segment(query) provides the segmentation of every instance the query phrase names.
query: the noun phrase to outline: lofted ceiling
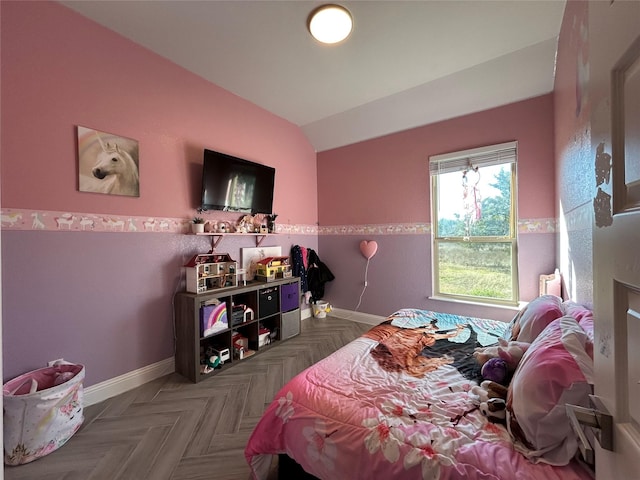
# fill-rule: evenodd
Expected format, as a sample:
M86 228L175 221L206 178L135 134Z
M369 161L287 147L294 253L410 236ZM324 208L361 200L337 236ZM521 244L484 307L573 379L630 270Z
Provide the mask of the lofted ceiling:
M346 41L332 46L322 45L312 39L306 29L307 17L314 8L326 2L301 0L259 1L238 0L66 1L59 2L223 88L299 126L318 152L391 133L545 94L553 90L556 46L565 4L564 0L502 0L340 1L354 16L354 31Z

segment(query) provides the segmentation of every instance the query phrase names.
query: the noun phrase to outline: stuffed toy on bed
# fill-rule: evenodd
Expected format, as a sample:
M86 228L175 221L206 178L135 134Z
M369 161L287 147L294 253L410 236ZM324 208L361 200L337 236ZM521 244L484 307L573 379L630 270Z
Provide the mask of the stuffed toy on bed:
M485 380L480 385L472 387L471 392L473 396L474 403L476 403L481 413L493 423L505 423L506 419L506 401L508 389L502 385L493 381Z
M478 348L474 351L473 355L479 365L484 366L487 361L494 358L499 358L505 361L506 363L508 373L513 373L525 352L529 348L530 344L525 342L513 341L507 341L501 338L499 341L498 345L491 346L482 348Z

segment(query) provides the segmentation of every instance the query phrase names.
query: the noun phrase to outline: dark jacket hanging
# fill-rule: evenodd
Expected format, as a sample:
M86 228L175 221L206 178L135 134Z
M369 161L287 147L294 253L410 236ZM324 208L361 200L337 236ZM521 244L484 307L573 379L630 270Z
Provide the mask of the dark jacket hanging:
M298 245L294 245L291 249L291 254L293 267L292 270L293 275L300 278L300 282L301 292L304 293L308 291L308 286L306 270L304 263L303 258L302 248Z
M308 258L307 281L309 290L311 293L311 299L313 303L323 298L325 290L325 283L334 279L335 277L328 267L320 260L315 250L309 249L308 254Z

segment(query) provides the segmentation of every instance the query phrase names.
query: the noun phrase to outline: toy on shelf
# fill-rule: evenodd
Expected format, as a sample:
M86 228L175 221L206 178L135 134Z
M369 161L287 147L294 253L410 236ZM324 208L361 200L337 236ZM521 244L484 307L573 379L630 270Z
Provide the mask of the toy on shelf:
M200 371L202 374L206 374L223 365L225 361L230 360L230 353L228 348L216 348L212 346L208 346L205 350L203 346L200 349Z
M225 253L221 254L211 253L194 255L185 265L186 275L186 288L188 292L197 293L203 293L211 290L237 286L237 262L233 260L229 254Z
M206 337L229 327L226 304L225 302L221 302L217 299L213 299L210 303L201 307L200 312L200 333L201 337Z
M271 343L271 331L267 328L262 325L260 325L258 336L258 345L259 347L263 347Z
M254 319L254 311L250 308L243 304L232 305L232 326L236 326L240 324L245 323Z
M288 278L292 277L292 267L290 261L290 257L286 256L277 256L275 257L267 257L256 262L256 280L267 282L273 281L279 279Z

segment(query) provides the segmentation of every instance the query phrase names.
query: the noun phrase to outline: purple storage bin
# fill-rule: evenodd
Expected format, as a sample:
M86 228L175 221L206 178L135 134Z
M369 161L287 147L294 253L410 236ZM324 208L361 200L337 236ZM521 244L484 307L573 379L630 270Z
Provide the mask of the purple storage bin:
M299 308L299 292L298 283L289 284L281 285L281 312L287 312Z

